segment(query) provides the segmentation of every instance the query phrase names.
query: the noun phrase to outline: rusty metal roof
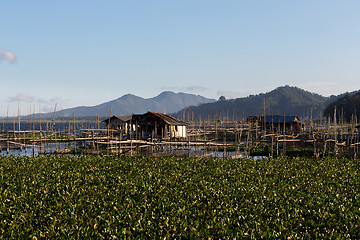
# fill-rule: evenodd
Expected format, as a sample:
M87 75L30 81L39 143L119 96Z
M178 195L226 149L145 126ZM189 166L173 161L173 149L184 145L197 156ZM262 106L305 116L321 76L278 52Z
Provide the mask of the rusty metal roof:
M139 124L150 125L154 125L154 124L163 122L163 123L171 125L176 125L178 126L183 125L187 125L187 123L176 119L175 118L164 113L154 112L152 112L148 111L147 113L140 115L133 115L133 121L135 121L139 123Z
M125 115L113 115L110 119L108 118L102 121L106 123L116 118L124 122L130 122L131 120L134 122L136 121L141 124L154 124L155 122L162 121L166 124L173 125L179 125L177 126L183 125L187 125L189 124L185 122L177 119L164 113L154 112L150 112L150 111L144 114L135 114L131 116Z
M152 114L160 118L166 122L167 124L174 125L187 125L187 123L183 121L176 119L173 117L164 113L154 112L149 112L151 111L147 112L147 114Z

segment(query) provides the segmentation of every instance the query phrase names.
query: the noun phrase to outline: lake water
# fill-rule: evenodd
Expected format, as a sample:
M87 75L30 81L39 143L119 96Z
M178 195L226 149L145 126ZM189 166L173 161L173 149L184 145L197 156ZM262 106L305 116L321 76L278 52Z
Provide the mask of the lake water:
M38 146L26 145L20 148L21 147L10 145L8 149L8 147L4 145L0 146L0 156L37 156L45 154L53 154L57 150L61 150L75 147L75 143L63 142L58 143L48 143L45 145ZM65 132L79 132L80 129L97 129L98 125L95 121L89 122L77 122L73 123L64 121L65 122L57 122L53 123L50 121L46 122L41 123L37 122L32 123L28 122L20 122L20 131L38 131L40 130L44 131ZM219 152L205 151L200 148L191 148L190 150L191 154L189 155L204 156L217 158L224 159L224 152ZM0 122L0 132L6 133L19 130L19 125L17 122L13 123L9 122ZM226 158L230 158L241 157L245 156L243 152L227 151L225 157ZM265 156L257 156L249 158L259 159L266 158ZM104 123L100 123L100 128L105 129L106 125Z
M35 131L46 131L61 132L65 133L70 132L80 132L81 129L97 129L99 126L104 129L106 127L104 123L97 124L97 122L93 121L86 122L86 121L69 122L69 121L56 122L54 123L50 121L37 122L33 122L25 121L20 122L20 128L17 121L11 122L0 121L0 133L6 134L15 131ZM55 150L60 150L69 148L74 147L74 143L68 143L60 142L58 143L47 143L46 145L42 144L41 146L23 145L22 147L11 145L10 144L9 148L5 145L0 145L0 156L37 156L45 154L50 154L55 153Z
M41 130L44 131L48 131L52 130L56 132L61 131L66 131L64 132L73 131L78 131L81 129L96 129L99 127L105 130L106 126L103 122L98 125L99 124L94 121L85 122L65 122L67 121L61 122L54 122L54 123L50 121L44 122L36 122L32 123L27 121L25 122L20 122L20 130L23 131L37 131ZM18 122L1 122L0 120L0 132L5 133L14 131L19 131L19 126Z
M36 145L34 146L30 145L26 145L21 147L10 145L9 148L6 146L2 146L1 149L0 155L3 156L29 156L29 157L33 156L37 156L49 154L55 154L55 151L60 150L67 149L75 146L74 143L62 142L60 143L47 143L46 145L42 144L41 146Z

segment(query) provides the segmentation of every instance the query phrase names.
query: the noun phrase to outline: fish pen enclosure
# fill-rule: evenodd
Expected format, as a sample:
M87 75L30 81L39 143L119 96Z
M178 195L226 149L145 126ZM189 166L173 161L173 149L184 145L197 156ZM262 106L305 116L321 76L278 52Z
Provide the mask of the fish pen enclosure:
M186 127L186 137L175 137L165 129L153 129L153 134L149 133L145 136L139 129L137 122L131 123L131 128L126 132L121 129L110 129L99 119L77 119L37 120L3 119L0 125L0 154L4 156L9 155L18 155L35 156L45 154L69 154L128 155L132 156L147 155L157 156L162 155L173 155L207 157L228 158L294 156L322 157L329 156L344 156L352 158L358 158L360 144L359 135L359 126L356 119L350 122L346 122L342 120L333 119L309 120L295 127L283 121L274 120L268 121L264 118L230 119L224 116L224 118L189 121Z

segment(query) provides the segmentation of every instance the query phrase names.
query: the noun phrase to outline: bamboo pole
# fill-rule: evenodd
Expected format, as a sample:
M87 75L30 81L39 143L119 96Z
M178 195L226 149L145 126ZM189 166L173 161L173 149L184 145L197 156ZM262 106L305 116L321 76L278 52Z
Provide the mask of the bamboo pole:
M335 143L334 147L335 155L339 154L338 153L338 149L337 144L338 141L337 136L337 118L336 114L337 116L336 111L337 113L336 109L336 105L334 111L334 135Z

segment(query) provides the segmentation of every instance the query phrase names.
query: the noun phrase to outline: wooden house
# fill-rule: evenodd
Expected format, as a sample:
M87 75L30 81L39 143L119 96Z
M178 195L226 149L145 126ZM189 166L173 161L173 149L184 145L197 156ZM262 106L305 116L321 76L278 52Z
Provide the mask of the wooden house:
M274 131L283 130L285 127L285 130L295 132L300 132L304 130L305 130L305 124L301 122L300 118L299 117L294 115L290 116L269 115L271 116L265 116L265 122L266 128L270 131Z
M176 119L164 113L152 112L148 112L141 115L133 115L132 121L136 126L137 136L142 136L140 137L144 139L151 138L161 139L182 138L186 138L186 129L187 123Z
M131 130L131 125L133 128L132 130L135 130L135 126L131 123L132 117L133 116L123 115L113 115L113 116L102 121L107 125L107 127L110 129L122 131L123 134L128 134Z
M268 115L264 117L262 116L259 117L255 116L251 116L247 118L247 122L250 126L254 127L255 126L259 126L262 128L266 128L268 132L269 131L277 131L284 130L288 131L299 132L305 130L305 124L301 122L300 118L298 116L292 115L287 115L283 116L277 115Z
M262 124L263 126L263 117L261 116L250 116L248 117L247 117L246 121L252 129L253 128L261 127Z

